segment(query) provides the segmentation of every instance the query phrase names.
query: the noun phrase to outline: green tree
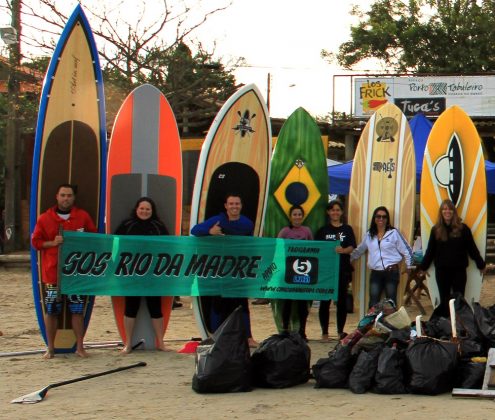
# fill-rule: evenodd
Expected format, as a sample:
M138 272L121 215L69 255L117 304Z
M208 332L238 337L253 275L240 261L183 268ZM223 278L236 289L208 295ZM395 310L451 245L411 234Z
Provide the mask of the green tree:
M160 88L166 96L175 112L179 127L183 134L201 133L207 130L222 103L233 93L236 88L234 76L231 69L227 70L221 62L214 59L212 54L204 50L200 43L194 55L187 44L182 41L170 51L165 52L157 50L151 52L153 69L147 78L148 82Z
M198 0L191 6L191 1L140 0L136 1L122 0L118 2L102 2L97 6L84 8L97 42L104 77L108 128L110 129L120 105L133 88L143 83L152 83L166 95L178 117L179 128L183 131L201 133L206 129L221 105L221 101L230 95L235 87L233 72L240 61L224 64L213 58L215 52L208 52L193 36L194 32L213 15L221 12L231 5L231 0L226 0L213 4ZM24 44L40 51L52 52L57 35L63 28L68 17L62 2L55 0L23 0L23 18L29 17L26 32L20 37ZM134 12L130 18L122 18L121 9L132 6ZM192 13L192 7L203 13ZM0 0L0 11L3 4L7 0Z
M359 19L359 23L351 27L351 39L341 44L336 54L323 50L321 55L330 60L337 60L340 65L347 69L351 69L356 65L366 59L377 58L393 72L445 73L473 73L495 70L495 1L491 0L476 1L472 0L377 0L366 13L356 6L352 9L351 14Z

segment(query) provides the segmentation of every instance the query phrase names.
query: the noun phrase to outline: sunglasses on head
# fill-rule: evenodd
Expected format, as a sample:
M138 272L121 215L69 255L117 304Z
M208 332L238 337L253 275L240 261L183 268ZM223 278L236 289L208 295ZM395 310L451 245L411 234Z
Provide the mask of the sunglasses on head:
M378 214L374 216L376 217L374 218L381 219L387 219L387 215Z

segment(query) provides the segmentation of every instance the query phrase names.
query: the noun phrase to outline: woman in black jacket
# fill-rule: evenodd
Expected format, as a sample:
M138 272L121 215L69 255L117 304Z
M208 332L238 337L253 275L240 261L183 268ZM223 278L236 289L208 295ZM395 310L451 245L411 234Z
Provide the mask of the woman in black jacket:
M120 235L169 235L165 225L157 218L155 202L150 198L146 197L141 197L137 202L132 212L130 218L122 222L116 230L115 234ZM141 300L141 296L125 296L125 303L124 325L126 340L122 353L130 353L132 345L132 336ZM161 309L161 296L150 296L145 298L150 315L154 332L158 342L158 350L166 351L167 349L163 343L163 317Z
M432 227L427 248L422 261L419 274L424 274L433 261L435 268L435 274L440 296L440 305L434 312L441 316L449 317L449 310L448 303L452 293L459 293L464 295L467 279L466 269L469 264L468 256L472 258L483 275L486 269L486 264L481 256L473 238L470 228L462 222L452 201L447 199L441 203L436 224Z

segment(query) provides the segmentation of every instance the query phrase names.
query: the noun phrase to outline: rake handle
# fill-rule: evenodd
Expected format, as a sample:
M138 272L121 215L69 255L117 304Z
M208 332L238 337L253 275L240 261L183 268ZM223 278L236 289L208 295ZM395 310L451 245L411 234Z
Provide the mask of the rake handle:
M97 377L102 376L137 367L146 366L146 362L140 362L127 366L121 367L106 371L94 374L90 374L82 377L55 383L49 385L45 388L46 390L65 385L94 378Z

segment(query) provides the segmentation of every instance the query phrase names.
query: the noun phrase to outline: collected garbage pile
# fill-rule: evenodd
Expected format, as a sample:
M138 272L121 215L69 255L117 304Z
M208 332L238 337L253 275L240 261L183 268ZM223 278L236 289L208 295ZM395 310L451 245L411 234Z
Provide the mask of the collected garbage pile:
M404 308L396 309L392 301L383 301L371 308L367 315L360 321L356 330L345 338L329 353L328 358L320 359L312 368L317 388L348 388L355 393L373 392L387 394L397 394L410 393L434 395L452 391L453 387L469 389L481 389L485 372L486 358L489 349L495 345L495 307L483 308L478 304L474 304L474 312L462 296L458 296L454 301L455 315L450 318L434 317L426 322L418 322L413 326Z
M237 308L224 322L211 337L200 343L196 350L196 369L191 386L197 393L208 393L250 391L254 386L266 388L284 388L309 382L310 374L310 348L304 339L298 334L276 334L261 342L258 348L250 355L241 309Z
M456 314L450 319L433 316L429 321L412 323L404 307L397 309L392 301L385 300L371 308L367 315L361 319L356 330L344 338L328 353L328 357L320 359L312 367L312 373L316 383L314 388L348 388L355 393L364 393L368 391L384 394L397 394L412 393L434 395L450 391L454 388L481 389L485 373L486 357L489 349L495 346L495 306L483 309L478 303L471 308L462 296L458 296L452 304ZM274 388L284 388L306 383L311 378L310 363L310 347L298 334L276 334L263 341L251 356L246 338L241 311L237 308L210 338L201 342L196 351L196 369L191 387L198 393L208 393L250 391L253 387Z

